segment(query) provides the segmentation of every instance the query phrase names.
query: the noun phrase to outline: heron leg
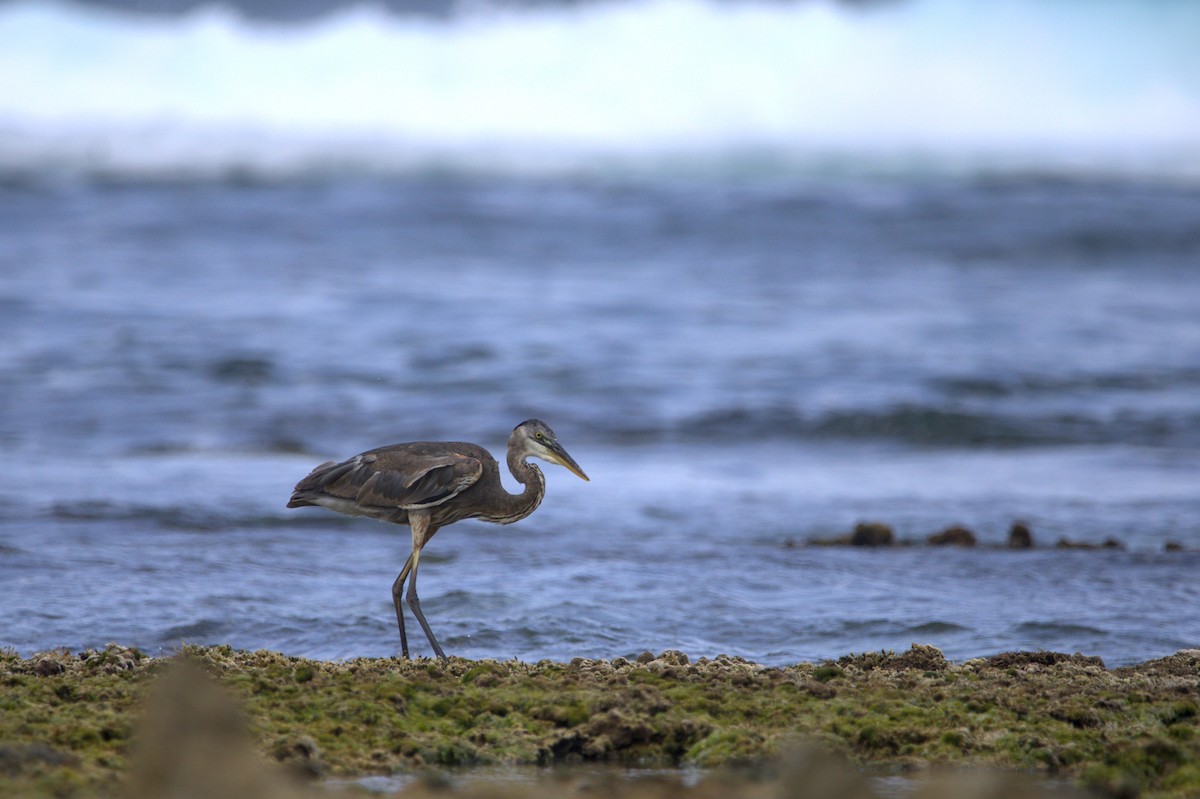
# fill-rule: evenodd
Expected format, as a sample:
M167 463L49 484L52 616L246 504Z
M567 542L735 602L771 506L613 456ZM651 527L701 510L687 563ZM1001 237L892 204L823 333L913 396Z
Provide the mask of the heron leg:
M409 560L411 567L406 598L409 606L427 637L437 657L444 660L446 656L436 639L421 610L416 585L420 554L424 545L439 528L430 525L427 512L410 512L409 517L413 540L413 550Z
M436 639L421 610L416 588L416 582L420 550L416 549L413 554L411 576L407 593L407 603L424 631L438 659L446 660L446 656Z
M413 566L413 557L411 553L404 566L392 586L392 594L395 608L401 643L402 657L408 658L409 654L402 608L403 590L404 583Z

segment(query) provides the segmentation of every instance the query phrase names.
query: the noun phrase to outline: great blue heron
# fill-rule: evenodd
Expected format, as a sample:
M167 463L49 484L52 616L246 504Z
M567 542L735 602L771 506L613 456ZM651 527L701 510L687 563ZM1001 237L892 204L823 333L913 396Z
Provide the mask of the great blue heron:
M387 522L412 526L412 552L391 588L404 658L409 656L402 606L403 583L411 575L406 600L438 657L446 658L421 610L415 582L421 550L441 527L472 517L499 524L508 524L527 517L538 507L545 493L545 479L540 469L526 460L532 456L563 466L586 482L589 478L560 444L548 424L532 418L516 426L508 439L507 464L511 473L526 489L516 496L504 490L496 460L480 445L462 442L422 442L397 444L367 451L344 461L323 463L297 484L286 507L319 506L353 516L366 516Z

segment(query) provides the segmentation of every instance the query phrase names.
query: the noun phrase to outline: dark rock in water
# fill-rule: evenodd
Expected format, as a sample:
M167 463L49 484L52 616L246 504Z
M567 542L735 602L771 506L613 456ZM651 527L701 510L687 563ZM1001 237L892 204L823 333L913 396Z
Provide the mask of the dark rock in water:
M965 527L953 526L941 532L930 535L927 539L927 543L934 546L950 546L973 547L977 543L975 534Z
M896 542L892 528L885 524L878 522L870 522L868 523L858 523L852 533L829 538L821 538L810 540L811 544L819 546L857 546L866 547L891 546Z
M1015 522L1010 529L1008 541L1008 547L1015 549L1028 549L1033 547L1033 540L1031 531L1028 525L1022 522Z
M1170 552L1174 552L1183 551L1184 548L1183 545L1178 542L1174 541L1169 541L1164 544L1164 551Z
M852 546L865 546L870 547L889 546L894 543L894 534L892 528L885 524L877 522L857 524L849 542Z

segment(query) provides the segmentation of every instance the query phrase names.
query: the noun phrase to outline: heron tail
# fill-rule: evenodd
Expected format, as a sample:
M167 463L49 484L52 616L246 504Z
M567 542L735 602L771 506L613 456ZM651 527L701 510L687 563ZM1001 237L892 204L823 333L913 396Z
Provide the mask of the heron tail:
M333 461L329 461L316 466L311 472L296 485L287 506L289 508L318 505L319 503L312 501L313 494L318 493L321 487L329 481L329 472L334 471L334 467L346 466Z

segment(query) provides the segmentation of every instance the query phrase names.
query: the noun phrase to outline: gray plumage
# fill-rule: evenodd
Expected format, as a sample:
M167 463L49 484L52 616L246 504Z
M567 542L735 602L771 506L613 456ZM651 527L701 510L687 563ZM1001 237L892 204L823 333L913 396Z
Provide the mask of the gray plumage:
M537 508L545 493L545 480L540 469L527 461L532 456L563 466L584 480L589 479L557 440L552 430L542 420L530 419L517 426L509 437L506 462L511 473L525 488L521 494L509 494L502 485L498 463L485 448L466 442L420 442L399 444L368 450L345 461L323 463L297 484L287 507L319 506L353 516L363 516L412 527L413 550L395 582L392 591L404 658L409 656L402 606L403 582L411 575L406 600L438 657L446 657L422 614L416 589L416 577L421 549L441 527L472 517L503 525L525 518Z

